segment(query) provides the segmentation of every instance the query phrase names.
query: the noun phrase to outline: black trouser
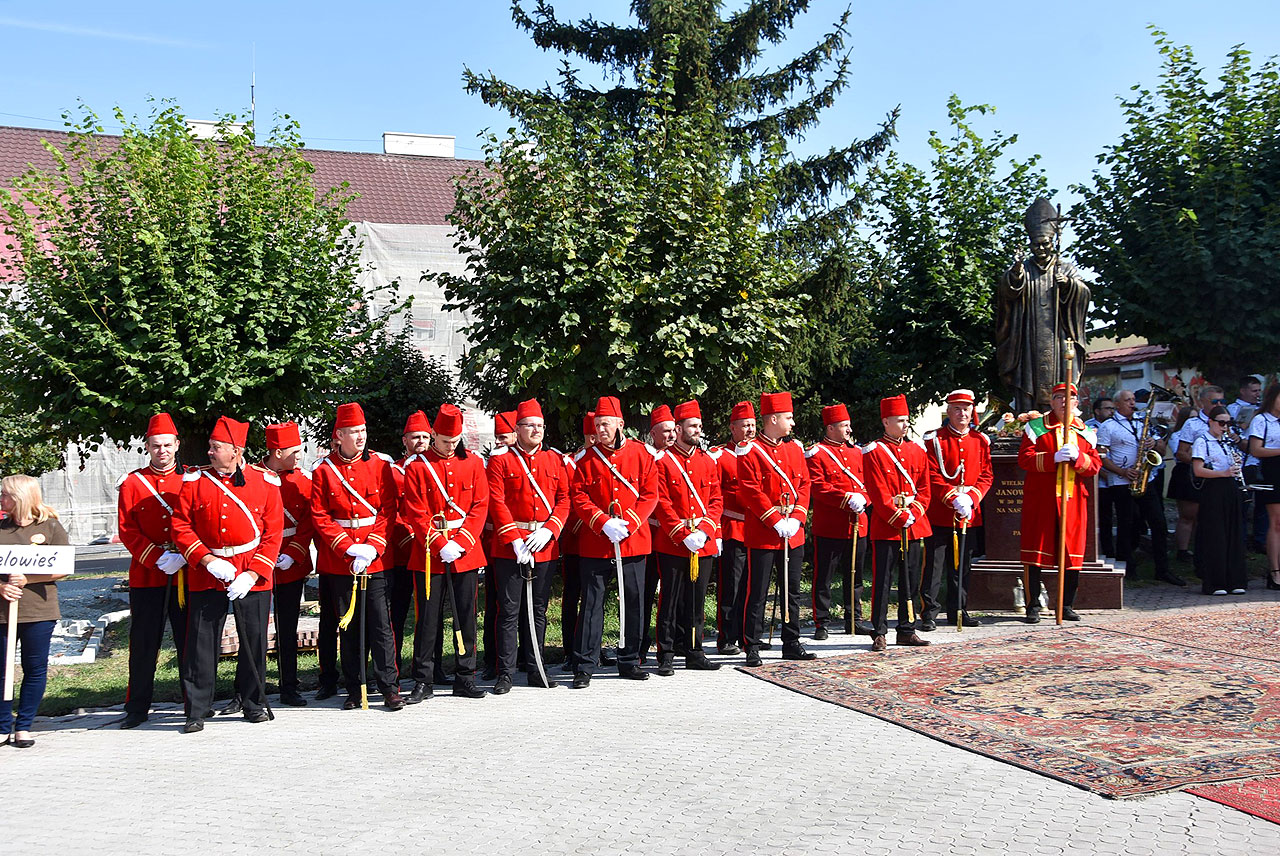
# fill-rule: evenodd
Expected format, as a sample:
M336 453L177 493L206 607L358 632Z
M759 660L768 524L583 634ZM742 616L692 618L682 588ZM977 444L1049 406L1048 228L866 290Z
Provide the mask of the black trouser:
M498 659L501 655L502 643L498 636L502 614L500 607L501 592L503 583L497 576L491 563L484 576L485 601L484 610L484 624L482 636L483 664L486 671L498 669ZM528 653L526 645L528 637L528 618L522 595L516 606L518 610L518 629L515 666L520 669L524 669L528 661ZM505 561L513 562L516 560L500 560L495 558L492 562Z
M661 554L663 591L660 600L663 606L670 602L670 623L671 645L666 650L686 656L701 653L705 627L705 602L715 557L709 556L699 557L697 561L698 572L696 580L690 580L690 558ZM659 651L663 651L661 635L659 636ZM670 591L668 594L668 579L670 579Z
M153 700L155 672L163 640L164 628L167 618L173 636L180 673L185 654L186 624L186 609L178 606L177 574L169 576L168 603L168 615L165 614L166 587L131 587L129 595L131 619L128 656L129 676L124 710L130 714L148 714Z
M562 644L566 662L574 662L576 646L575 634L581 598L580 557L572 554L563 554L560 561L563 580L561 619Z
M358 603L350 623L345 630L339 630L339 644L343 683L349 695L359 695L361 686L361 667L371 655L373 666L373 676L380 692L398 691L398 679L387 597L388 580L384 573L369 574L365 590L356 589L355 596L365 601L363 611ZM320 577L322 592L327 586L339 616L346 613L353 595L352 576L325 574ZM367 621L365 632L365 651L360 648L360 629L362 621Z
M745 545L737 540L725 539L722 543L722 553L717 559L717 646L721 648L731 644L745 645L742 630L742 620L745 607L747 552Z
M1030 564L1027 572L1029 581L1026 600L1028 607L1036 611L1040 609L1039 594L1042 586L1041 577L1041 567ZM1064 590L1063 603L1065 607L1072 607L1078 589L1080 568L1068 568L1064 580ZM1056 597L1050 597L1048 601L1051 606L1054 602Z
M606 594L609 579L617 576L615 560L580 556L579 567L582 590L582 600L575 632L574 671L591 673L599 663L599 655L602 642ZM638 666L642 629L642 609L646 556L623 557L623 594L625 606L625 626L623 630L623 644L618 650L618 667Z
M525 574L531 574L533 584L533 623L536 630L539 652L545 647L546 612L556 568L554 560L538 562L532 567L518 564L514 559L494 559L489 569L494 575L498 598L494 622L497 627L497 672L510 676L519 663L519 652L528 650L527 644L521 645L522 640L526 642L529 634L525 588ZM532 655L529 651L530 668L534 668ZM486 626L491 619L486 614Z
M317 578L320 610L317 643L318 665L318 684L320 688L336 690L339 681L338 658L338 625L340 614L337 608L334 593L337 584L330 584L330 578L340 583L345 582L349 590L350 582L346 576L321 574Z
M867 538L858 537L856 558L852 556L853 539L835 538L816 536L814 547L814 575L813 598L814 619L817 626L824 626L829 622L831 601L830 586L833 579L842 579L844 592L843 598L845 633L853 634L853 622L861 617L861 603L864 581L864 569Z
M657 615L655 631L658 659L669 658L677 654L684 654L687 647L687 637L678 637L675 630L676 618L679 605L676 589L676 578L680 575L679 560L668 555L655 553L649 559L657 558L660 586L657 598ZM688 574L686 560L684 574Z
M388 604L396 657L397 675L408 672L402 661L404 631L414 594L413 587L413 576L415 572L409 570L402 564L382 572L388 575Z
M648 652L653 644L654 611L657 599L657 592L661 577L657 551L646 556L643 600L642 651Z
M1125 495L1122 501L1118 501L1117 494L1109 492L1116 488L1103 488L1099 489L1098 508L1099 550L1103 555L1121 559L1117 550L1125 550L1122 544L1117 544L1117 537L1113 536L1113 520L1117 518L1121 512L1121 506L1128 507L1127 485L1124 485Z
M455 637L455 679L464 683L473 683L476 664L478 571L431 573L429 598L426 583L426 572L414 572L416 615L412 677L415 683L431 684L437 655L435 641L443 629L445 600L451 601ZM460 632L462 639L462 650L458 650L457 636Z
M1156 483L1149 483L1144 494L1139 497L1130 497L1131 516L1126 520L1123 516L1119 519L1127 535L1129 556L1138 543L1140 532L1140 522L1145 522L1150 534L1152 555L1156 577L1169 575L1168 537L1163 498Z
M182 671L187 719L203 719L214 702L217 666L229 603L226 591L221 589L188 592L186 640L188 645ZM235 689L247 714L262 710L264 702L264 680L266 668L267 631L270 606L270 591L252 591L234 604L239 649L238 660L246 660L246 667L236 667Z
M904 564L900 539L873 541L872 554L872 611L871 620L875 635L885 636L888 631L888 602L891 585L896 578L898 593L897 634L909 635L917 630L917 621L912 620L914 606L909 611L909 604L913 604L918 595L921 578L924 543L921 539L909 541L906 559Z
M969 582L975 530L971 529L962 535L958 528L945 528L935 526L931 535L925 539L925 568L921 584L922 614L925 619L935 622L943 606L939 598L943 578L947 581L945 604L947 623L954 623L958 609L962 612L967 612L967 586ZM956 567L956 548L962 549L963 568ZM963 588L959 577L963 569Z
M288 583L277 583L274 588L274 601L277 656L280 693L297 693L299 689L297 673L298 647L298 629L301 601L306 580L304 578Z
M780 588L783 575L783 549L749 549L743 631L746 647L751 650L762 645L767 602L772 574L776 571ZM803 569L804 546L789 547L788 556L788 590L787 594L788 610L779 610L785 614L789 613L781 628L781 637L784 648L792 648L799 644L799 599Z

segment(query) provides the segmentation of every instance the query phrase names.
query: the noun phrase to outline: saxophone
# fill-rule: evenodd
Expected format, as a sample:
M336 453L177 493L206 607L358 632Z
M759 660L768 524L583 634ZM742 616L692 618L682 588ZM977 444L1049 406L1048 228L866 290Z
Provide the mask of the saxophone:
M1154 406L1162 388L1151 383L1152 392L1144 413L1142 427L1138 444L1138 459L1136 463L1137 474L1130 485L1130 494L1136 498L1144 496L1150 479L1150 474L1154 468L1163 464L1163 457L1153 448L1143 453L1142 448L1148 442L1157 438L1155 432L1158 426L1153 424L1152 417Z

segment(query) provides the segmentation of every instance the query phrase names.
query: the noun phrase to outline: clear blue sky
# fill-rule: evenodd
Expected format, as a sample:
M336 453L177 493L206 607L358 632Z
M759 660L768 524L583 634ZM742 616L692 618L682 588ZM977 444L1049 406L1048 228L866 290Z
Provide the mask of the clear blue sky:
M505 118L461 91L460 74L464 64L528 86L553 78L558 58L538 50L512 25L506 0L345 3L93 3L75 1L40 8L31 3L0 2L0 27L8 59L0 124L60 128L59 114L81 99L103 114L118 104L130 113L145 111L147 96L174 98L193 119L247 109L252 50L255 44L259 124L279 111L298 118L311 147L378 151L383 130L454 134L460 158L480 155L476 134L486 127L506 128ZM947 94L998 107L980 127L1019 133L1019 154L1039 152L1055 189L1086 178L1101 147L1115 140L1123 127L1116 99L1135 83L1155 85L1160 62L1145 25L1155 22L1177 42L1190 44L1212 77L1232 45L1243 42L1258 59L1280 53L1280 4L1272 0L1057 2L854 2L851 35L853 84L802 149L821 149L869 133L889 109L901 104L898 150L911 162L927 161L926 133L944 124ZM765 58L775 64L816 41L845 7L843 0L815 0L789 45ZM556 3L567 19L589 12L602 20L625 20L629 3L616 0Z

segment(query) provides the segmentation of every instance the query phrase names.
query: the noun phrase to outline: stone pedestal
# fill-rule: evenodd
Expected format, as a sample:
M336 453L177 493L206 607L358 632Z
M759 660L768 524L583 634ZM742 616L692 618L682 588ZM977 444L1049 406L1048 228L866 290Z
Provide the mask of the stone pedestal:
M1023 472L1018 466L1016 453L993 452L993 485L982 505L986 556L974 562L967 586L969 608L974 610L1015 611L1015 590L1022 579L1023 567L1020 561L1020 536ZM1088 536L1079 587L1074 606L1078 609L1123 609L1124 571L1105 561L1099 561L1097 546L1097 477L1089 480ZM1050 610L1054 606L1057 589L1057 575L1054 569L1042 569L1042 583L1049 592Z

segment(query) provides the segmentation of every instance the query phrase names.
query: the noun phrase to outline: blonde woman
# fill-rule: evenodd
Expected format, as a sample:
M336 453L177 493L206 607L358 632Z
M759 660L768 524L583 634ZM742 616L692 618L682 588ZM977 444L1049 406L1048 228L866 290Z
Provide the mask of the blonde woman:
M15 721L11 703L5 703L0 710L0 734L4 735L4 743L20 748L29 748L35 744L29 733L45 690L51 635L60 614L55 581L66 575L27 575L12 573L0 588L4 608L0 610L0 634L7 633L8 602L18 601L17 619L23 677ZM68 537L54 510L44 504L38 480L28 475L11 475L0 480L0 508L6 517L0 522L0 544L68 545ZM4 666L7 646L0 645L0 669Z

